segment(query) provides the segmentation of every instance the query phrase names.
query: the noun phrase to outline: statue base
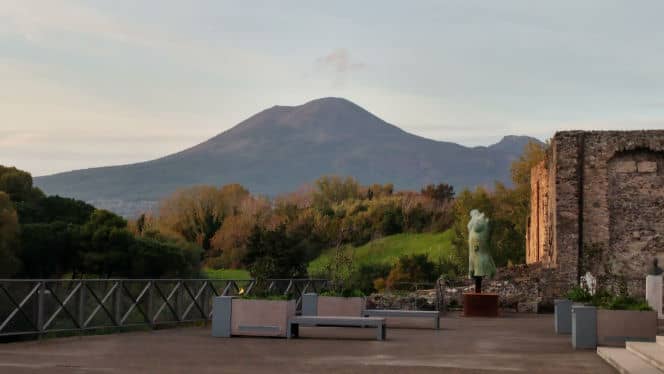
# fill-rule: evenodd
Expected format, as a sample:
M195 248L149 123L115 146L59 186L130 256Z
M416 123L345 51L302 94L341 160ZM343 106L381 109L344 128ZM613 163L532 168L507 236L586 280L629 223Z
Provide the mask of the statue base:
M464 317L498 317L498 294L492 293L465 293L463 296L463 313Z

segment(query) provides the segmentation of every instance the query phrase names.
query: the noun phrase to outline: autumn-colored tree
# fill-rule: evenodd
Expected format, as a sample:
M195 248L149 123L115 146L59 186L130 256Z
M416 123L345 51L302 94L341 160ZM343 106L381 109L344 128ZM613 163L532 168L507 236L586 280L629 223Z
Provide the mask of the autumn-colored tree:
M320 209L328 209L332 204L339 203L345 200L360 198L360 185L354 178L350 177L344 178L337 176L325 176L320 178L315 182L316 188L313 194L313 205Z
M537 142L531 141L526 144L526 145L522 154L519 158L512 163L510 168L512 181L517 188L524 186L530 187L530 180L532 168L545 159L548 146L549 145Z
M225 218L237 213L242 202L250 193L238 184L224 186L220 190L212 186L198 186L178 191L170 197L160 202L159 215L160 228L179 234L187 240L198 244L206 251L211 248L210 241L215 234L221 227Z
M434 200L442 202L449 201L453 199L454 195L454 190L453 186L443 183L437 184L439 185L431 184L427 185L421 189L421 194Z

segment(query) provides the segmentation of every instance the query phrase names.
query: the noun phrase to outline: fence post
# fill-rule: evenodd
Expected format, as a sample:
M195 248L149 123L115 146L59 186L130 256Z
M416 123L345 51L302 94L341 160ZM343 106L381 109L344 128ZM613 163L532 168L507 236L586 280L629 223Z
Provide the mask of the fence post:
M84 327L85 319L85 288L84 280L80 280L79 283L80 285L79 290L79 294L78 317L78 321L80 330L83 331Z
M38 338L42 339L41 338L44 333L44 328L45 320L44 322L45 314L45 304L44 300L46 289L45 282L41 281L39 287L37 296L38 300L37 307L38 311L37 312L37 326L39 331Z
M114 295L114 305L115 309L114 313L115 319L115 323L117 327L121 327L122 323L121 322L122 316L121 312L122 304L121 296L122 298L122 285L123 285L122 281L117 281L116 283L117 287L115 292Z
M148 300L146 313L148 317L151 328L154 329L153 305L153 291L154 283L152 280L148 281L149 286L147 296Z
M206 322L207 322L209 314L209 288L208 283L207 281L203 281L203 293L200 295L203 313L203 317L205 321Z

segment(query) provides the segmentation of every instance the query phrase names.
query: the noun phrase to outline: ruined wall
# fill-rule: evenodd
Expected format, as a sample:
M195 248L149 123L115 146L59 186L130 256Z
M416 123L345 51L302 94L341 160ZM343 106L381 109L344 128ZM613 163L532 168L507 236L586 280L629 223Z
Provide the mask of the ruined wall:
M550 228L549 221L549 172L546 166L546 162L542 161L531 170L531 197L530 214L528 220L528 230L526 234L526 264L532 264L541 262L547 264L551 262L551 257L549 241L549 234Z
M647 131L569 131L557 133L552 140L544 172L540 165L533 169L531 216L529 220L527 252L528 263L540 263L550 268L556 268L556 278L561 286L575 284L582 273L590 271L605 281L621 281L634 295L643 293L644 274L653 257L657 256L664 261L664 130ZM542 196L542 186L548 183L547 196Z

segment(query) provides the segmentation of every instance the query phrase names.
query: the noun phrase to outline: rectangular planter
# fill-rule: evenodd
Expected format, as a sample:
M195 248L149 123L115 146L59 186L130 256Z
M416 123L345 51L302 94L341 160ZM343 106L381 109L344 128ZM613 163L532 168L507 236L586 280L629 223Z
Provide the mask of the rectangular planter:
M321 296L313 293L303 294L302 305L302 315L319 316L340 316L361 317L366 305L366 299L363 297L347 297Z
M638 341L655 342L658 327L657 324L657 313L653 311L606 310L601 309L597 311L597 335L598 345L606 346L625 347L625 341Z
M574 305L572 307L572 344L575 349L596 349L597 343L597 310L594 306Z
M572 333L572 306L582 306L587 304L577 302L573 302L567 299L555 299L554 302L554 320L555 330L557 334L567 335Z
M571 334L572 316L571 312L572 306L572 301L567 299L556 299L554 302L554 320L555 332L558 334Z
M215 337L248 336L286 337L287 333L288 320L295 316L296 305L294 300L277 300L243 299L223 296L214 298L212 332Z

